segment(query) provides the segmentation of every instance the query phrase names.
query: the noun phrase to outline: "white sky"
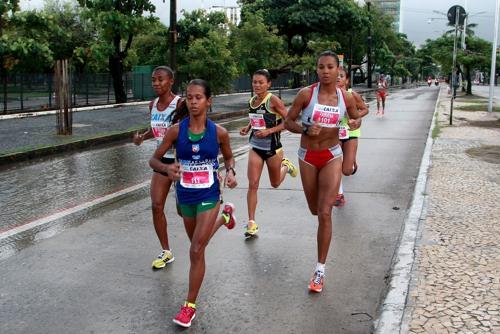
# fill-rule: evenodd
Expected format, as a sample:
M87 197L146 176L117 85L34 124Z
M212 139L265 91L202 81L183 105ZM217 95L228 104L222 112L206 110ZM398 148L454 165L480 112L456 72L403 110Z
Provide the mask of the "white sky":
M403 32L407 34L410 41L414 42L416 46L422 45L428 37L433 39L441 35L445 31L452 29L446 25L447 21L445 15L432 12L437 10L446 14L450 7L457 4L463 6L470 14L470 22L479 24L475 29L476 35L489 41L493 40L494 26L494 20L495 0L402 0ZM187 1L177 0L180 18L180 10L185 10L190 11L196 8L208 8L215 5L219 6L224 5L229 6L233 6L237 5L237 0L193 0ZM162 22L168 25L169 17L169 0L152 0L156 7L156 14ZM43 0L21 0L21 9L39 8L43 7ZM474 15L481 12L484 13ZM427 22L432 19L430 23Z

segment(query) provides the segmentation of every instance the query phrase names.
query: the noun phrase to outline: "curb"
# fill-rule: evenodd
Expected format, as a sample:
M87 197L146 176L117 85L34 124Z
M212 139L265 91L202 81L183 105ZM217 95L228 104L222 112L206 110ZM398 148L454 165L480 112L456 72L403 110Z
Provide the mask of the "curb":
M435 122L437 110L439 103L442 89L440 88L436 102L430 128L421 162L413 195L412 203L408 212L405 218L404 227L397 250L394 255L392 269L390 273L390 280L387 294L380 307L379 315L374 324L376 334L400 334L407 299L415 257L415 245L418 234L420 222L425 219L425 192L427 184L428 171L431 164L431 157L433 142L432 133L435 126Z
M4 155L0 155L0 166L11 163L18 162L54 154L82 149L104 144L126 140L131 138L136 131L146 131L149 127L139 127L131 131L128 131L116 133L116 132L109 134L96 137L90 137L82 139L78 139L72 142L52 145L49 144L44 147L38 148L24 152L20 152L8 153ZM209 114L209 118L214 121L241 116L245 115L249 112L246 110L242 110L238 111Z

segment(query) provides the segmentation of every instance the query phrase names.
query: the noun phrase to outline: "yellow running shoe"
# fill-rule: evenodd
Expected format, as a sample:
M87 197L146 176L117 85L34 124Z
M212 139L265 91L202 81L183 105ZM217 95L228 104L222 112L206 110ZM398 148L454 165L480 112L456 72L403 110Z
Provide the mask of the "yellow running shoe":
M296 166L292 164L292 162L286 158L283 158L282 161L282 165L286 166L288 168L288 172L292 177L296 177L298 173L298 170Z
M259 229L258 225L253 220L249 220L249 221L246 227L245 236L248 237L254 236L258 233Z
M174 257L172 252L167 250L162 250L162 251L152 263L152 267L156 269L160 269L165 267L166 265L167 264L173 262L175 258Z

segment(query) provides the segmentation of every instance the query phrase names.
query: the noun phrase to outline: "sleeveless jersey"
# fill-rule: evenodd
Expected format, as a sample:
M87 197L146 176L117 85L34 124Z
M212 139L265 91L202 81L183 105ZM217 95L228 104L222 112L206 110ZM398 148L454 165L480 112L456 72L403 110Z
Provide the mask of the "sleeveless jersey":
M348 130L348 138L352 137L353 138L359 138L361 135L360 128L359 128L355 130ZM341 125L342 126L343 126L349 129L348 122L349 119L346 114L342 120ZM349 88L347 92L350 94L352 94L352 88Z
M281 147L280 137L282 133L278 132L274 133L264 138L258 138L254 136L254 131L272 128L282 123L282 119L281 115L272 111L270 105L270 101L273 94L269 92L259 105L254 108L253 103L257 98L257 95L253 97L249 100L249 116L252 127L252 131L250 135L250 145L255 148L268 151L271 150L275 150Z
M322 105L318 103L318 94L320 87L320 83L316 83L311 86L312 90L312 94L309 103L302 111L301 120L303 125L311 126L314 122L318 122L321 126L326 127L338 128L342 119L347 111L345 98L340 88L336 88L337 98L338 101L337 106L332 106Z
M162 111L158 110L157 106L159 99L159 97L155 99L151 110L150 117L150 123L153 134L158 146L162 143L164 137L168 129L172 124L172 112L176 109L178 101L180 98L179 96L175 96L166 109ZM164 158L175 158L175 150L172 148L165 153Z
M189 139L188 131L189 125L189 118L186 118L180 122L178 137L176 141L176 151L177 159L181 166L181 179L176 182L176 191L178 203L188 205L196 205L206 201L216 201L220 199L220 192L219 181L217 177L219 145L215 123L208 119L207 120L205 133L199 141L193 142Z

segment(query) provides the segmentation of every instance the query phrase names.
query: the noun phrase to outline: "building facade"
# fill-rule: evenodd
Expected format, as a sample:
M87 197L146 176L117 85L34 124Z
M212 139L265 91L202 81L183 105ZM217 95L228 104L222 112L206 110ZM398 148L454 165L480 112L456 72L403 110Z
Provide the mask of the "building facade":
M214 11L224 12L226 15L230 24L237 25L240 23L241 19L241 14L240 7L234 6L211 6L208 10L208 12L216 12Z
M395 31L402 32L402 17L401 4L402 0L365 0L365 3L369 1L370 2L384 13L389 15L394 18L393 23Z

